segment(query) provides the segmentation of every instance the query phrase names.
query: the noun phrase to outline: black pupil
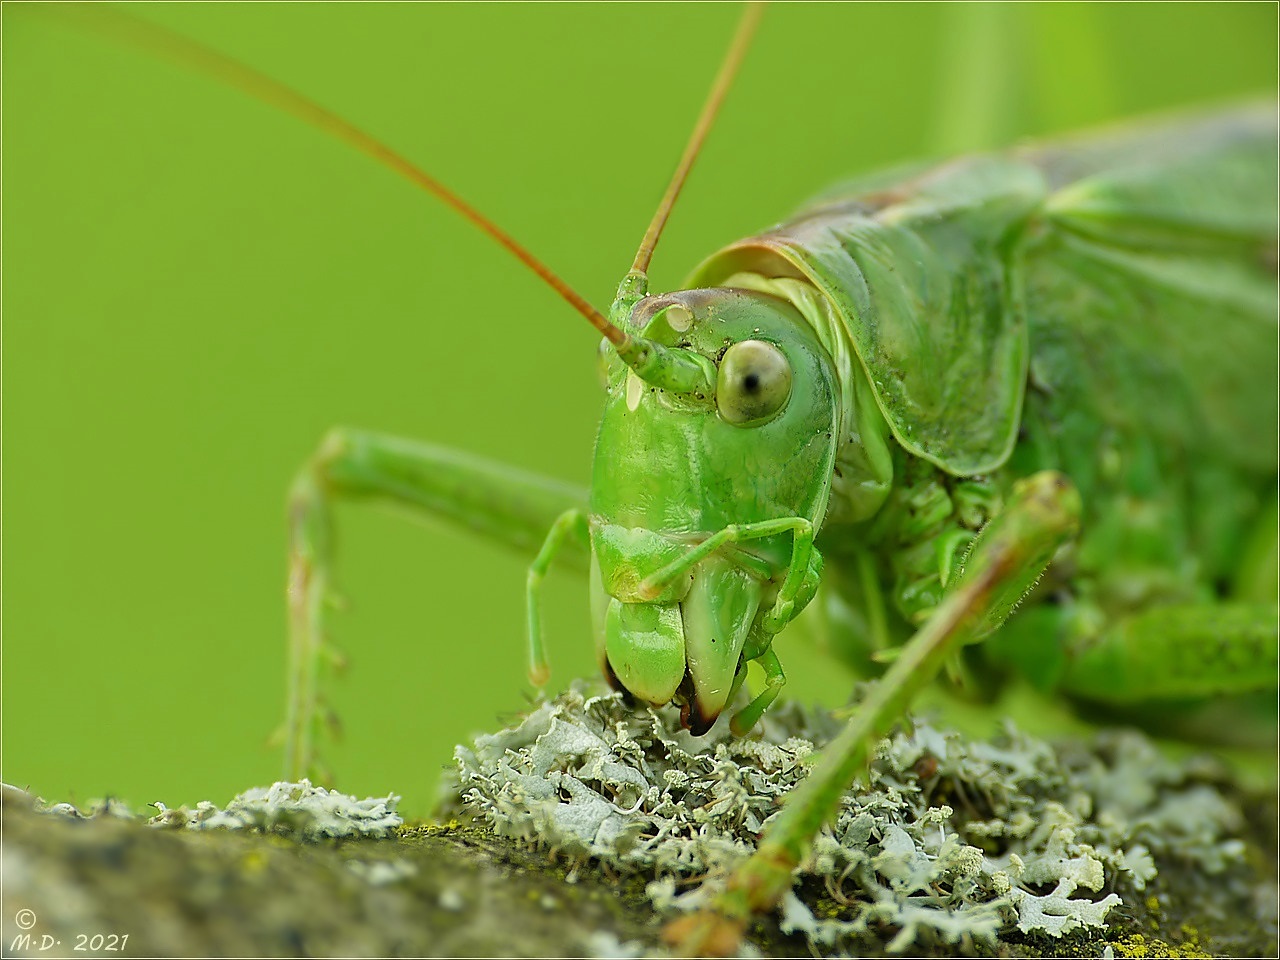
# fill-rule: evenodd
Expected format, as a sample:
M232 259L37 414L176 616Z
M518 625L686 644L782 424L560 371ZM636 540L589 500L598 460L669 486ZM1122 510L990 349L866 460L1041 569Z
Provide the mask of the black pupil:
M742 380L742 387L745 392L749 394L755 394L760 389L760 378L758 374L754 373L748 373Z

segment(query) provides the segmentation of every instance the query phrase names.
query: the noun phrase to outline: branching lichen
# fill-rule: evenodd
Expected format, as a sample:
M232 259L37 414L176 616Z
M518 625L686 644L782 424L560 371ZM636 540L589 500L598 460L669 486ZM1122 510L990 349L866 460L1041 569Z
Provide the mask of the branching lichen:
M834 822L822 831L779 912L782 931L802 933L816 948L842 950L889 936L888 950L901 951L917 945L992 943L1012 930L1054 937L1105 925L1109 912L1123 901L1116 889L1139 891L1157 875L1154 854L1179 858L1213 874L1240 856L1240 813L1211 786L1193 781L1187 768L1163 759L1138 733L1107 734L1090 749L1059 752L1009 726L994 741L974 741L918 721L880 744L865 782L847 794ZM652 874L648 895L659 911L690 909L705 903L734 864L748 854L789 791L805 777L817 751L839 727L838 719L790 705L771 712L756 738L734 739L721 726L697 741L680 728L675 710L631 709L617 696L577 686L508 729L456 750L455 794L500 835L527 841L583 861L594 858L620 870ZM705 884L677 894L682 880L706 875Z
M719 730L697 741L679 729L674 711L650 712L577 688L512 728L459 751L451 793L473 816L396 828L395 797L358 799L300 783L248 790L222 810L209 804L138 815L116 801L49 805L14 787L3 789L5 944L20 932L11 922L24 907L41 918L30 936L72 942L77 932L114 928L130 932L129 948L141 955L503 955L516 941L525 955L659 956L660 915L702 903L748 850L841 720L789 706L773 713L755 738L736 739ZM933 725L905 722L903 731L882 742L864 784L850 793L775 914L754 925L740 956L900 952L1016 956L1273 956L1276 942L1274 794L1243 794L1213 762L1169 762L1136 734L1108 734L1052 747L1010 729L989 742L968 740Z
M223 809L208 801L201 801L192 809L185 806L171 808L160 802L152 804L158 813L147 821L150 825L165 828L203 830L215 829L244 830L283 835L299 840L318 840L324 838L387 837L404 822L395 809L401 798L393 794L383 798L364 799L313 785L305 779L299 782L277 782L268 787L254 787L239 794ZM139 815L117 800L92 801L84 812L69 803L48 804L18 789L5 786L15 800L21 797L41 812L78 819L112 816L128 820L140 819Z

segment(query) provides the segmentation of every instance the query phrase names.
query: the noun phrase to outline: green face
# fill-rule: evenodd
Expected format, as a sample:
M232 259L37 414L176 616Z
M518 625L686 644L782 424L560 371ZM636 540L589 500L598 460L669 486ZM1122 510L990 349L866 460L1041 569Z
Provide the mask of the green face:
M738 290L710 289L646 298L632 312L631 327L649 341L699 354L716 365L715 389L679 394L645 382L606 347L601 354L607 397L595 451L591 499L593 619L606 674L637 698L656 705L676 699L685 706L688 726L703 733L725 707L738 668L768 647L759 620L771 605L790 558L790 534L726 545L654 591L641 587L645 580L727 525L801 516L819 526L825 510L837 441L837 387L832 362L797 312L783 300Z

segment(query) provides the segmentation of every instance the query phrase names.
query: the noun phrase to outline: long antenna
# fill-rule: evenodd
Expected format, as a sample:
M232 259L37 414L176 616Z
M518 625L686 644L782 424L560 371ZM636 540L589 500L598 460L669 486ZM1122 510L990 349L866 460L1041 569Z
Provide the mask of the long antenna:
M360 128L287 85L255 69L179 33L120 10L97 4L76 4L74 13L54 12L72 26L85 26L159 57L227 83L257 99L270 104L342 140L442 201L505 248L551 287L615 346L629 342L628 336L505 231L432 176Z
M633 273L646 274L655 248L673 207L699 153L750 44L753 35L763 14L765 2L750 2L743 13L733 39L674 174L662 198L637 252L631 269Z

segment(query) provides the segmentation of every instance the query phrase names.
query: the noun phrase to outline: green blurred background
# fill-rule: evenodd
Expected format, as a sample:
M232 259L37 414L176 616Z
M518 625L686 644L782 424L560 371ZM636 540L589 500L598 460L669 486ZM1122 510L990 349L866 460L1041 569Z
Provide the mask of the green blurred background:
M4 4L4 441L3 778L54 799L117 795L133 803L219 801L279 774L279 756L264 741L283 711L283 492L327 426L349 424L430 440L584 483L598 408L593 336L572 312L484 237L392 175L291 118L210 80L70 28L26 4ZM134 8L292 84L410 155L494 217L597 304L608 304L697 112L739 12L735 5L199 5ZM655 258L655 286L672 287L703 254L777 219L832 181L880 165L1276 88L1276 6L1264 4L1026 6L774 5ZM351 606L333 625L353 667L335 691L346 739L326 755L342 787L357 793L403 792L407 811L426 812L453 744L525 705L522 557L373 508L342 509L339 582ZM547 614L554 688L594 671L582 585L567 576L552 578ZM784 650L793 694L838 701L848 685L809 650Z

